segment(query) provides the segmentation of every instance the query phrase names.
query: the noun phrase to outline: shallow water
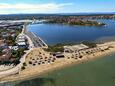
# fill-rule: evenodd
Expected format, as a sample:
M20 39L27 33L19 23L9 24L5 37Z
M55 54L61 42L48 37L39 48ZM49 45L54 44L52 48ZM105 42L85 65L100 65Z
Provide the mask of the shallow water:
M17 86L115 86L115 54L113 54L111 55L106 56L103 58L99 58L93 61L86 62L82 64L78 64L70 67L68 67L58 70L52 72L44 75L41 77L34 79L26 81L24 81L16 85Z

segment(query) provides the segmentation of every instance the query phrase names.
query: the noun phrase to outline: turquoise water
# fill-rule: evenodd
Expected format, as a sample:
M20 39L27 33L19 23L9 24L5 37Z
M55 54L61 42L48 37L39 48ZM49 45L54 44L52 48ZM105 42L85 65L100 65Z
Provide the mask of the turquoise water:
M81 64L75 65L68 67L58 70L51 72L45 75L38 78L26 81L24 81L16 85L17 86L115 86L115 54L111 55L110 55L103 57L105 58L100 58L93 61L86 62Z
M37 24L28 26L28 29L36 34L42 38L46 43L51 45L53 44L62 43L73 42L88 41L93 41L99 39L102 41L103 40L101 39L106 40L106 38L108 38L107 40L115 40L115 20L98 20L99 22L103 22L107 24L107 26L98 27L92 26L71 26L67 25L55 24Z

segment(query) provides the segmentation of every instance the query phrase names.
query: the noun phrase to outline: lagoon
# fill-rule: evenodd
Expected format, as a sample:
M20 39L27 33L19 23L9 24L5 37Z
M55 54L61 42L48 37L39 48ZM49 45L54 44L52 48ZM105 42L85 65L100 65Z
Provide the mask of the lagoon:
M59 43L71 43L75 42L88 41L101 41L99 40L103 41L107 40L112 41L110 40L115 40L115 20L98 20L96 21L102 22L107 24L107 26L102 26L98 27L94 26L72 26L68 25L54 24L40 24L30 25L28 26L28 30L31 31L43 39L47 44L52 45Z

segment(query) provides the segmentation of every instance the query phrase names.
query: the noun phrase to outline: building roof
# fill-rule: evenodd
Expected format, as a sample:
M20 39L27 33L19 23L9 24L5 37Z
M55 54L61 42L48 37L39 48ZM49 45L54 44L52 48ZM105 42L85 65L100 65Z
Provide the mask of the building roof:
M25 35L20 34L18 37L18 38L22 38L25 39Z
M79 50L88 48L89 47L83 44L79 44L79 45L68 46L64 46L64 49L69 49L73 51L75 50Z
M0 45L4 44L4 41L2 40L0 40Z
M21 38L17 40L19 41L17 42L25 42L25 39Z
M4 60L8 60L11 56L11 52L10 49L4 49L3 52L6 53L0 56L0 61Z
M17 50L19 49L18 46L9 46L10 49Z
M18 45L26 45L26 43L24 42L19 42Z

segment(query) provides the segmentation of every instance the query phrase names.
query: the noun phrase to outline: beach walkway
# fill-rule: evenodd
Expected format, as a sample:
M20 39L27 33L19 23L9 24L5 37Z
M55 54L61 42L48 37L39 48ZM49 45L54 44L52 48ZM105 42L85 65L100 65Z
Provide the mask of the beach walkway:
M38 36L34 34L34 33L27 30L27 26L25 25L23 26L24 30L24 34L28 36L31 40L32 41L35 48L39 47L38 48L40 47L43 48L48 48L48 45Z

